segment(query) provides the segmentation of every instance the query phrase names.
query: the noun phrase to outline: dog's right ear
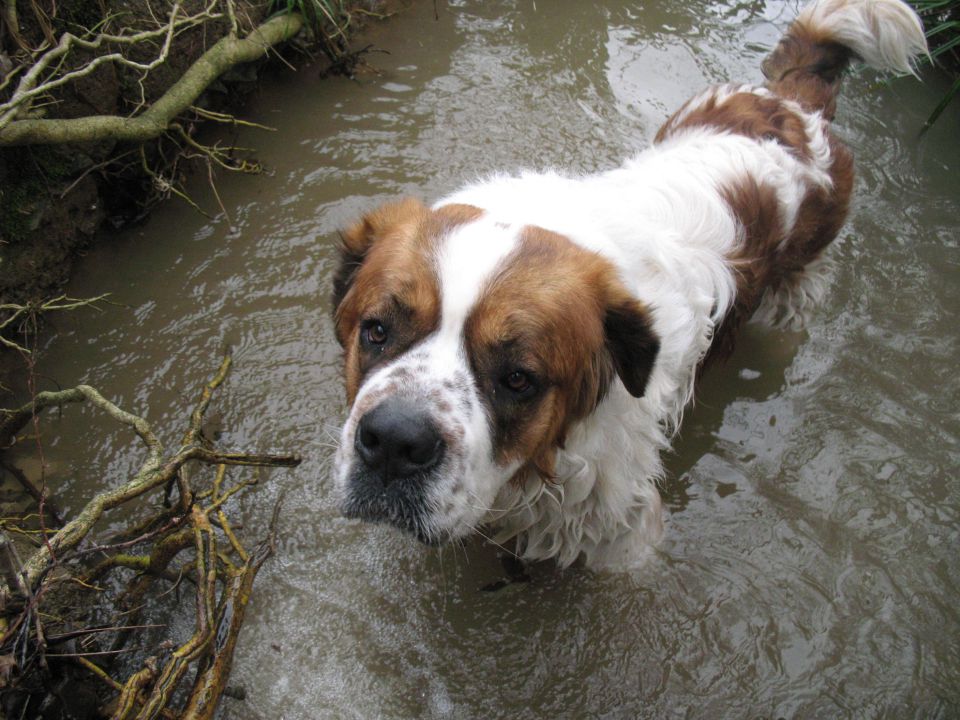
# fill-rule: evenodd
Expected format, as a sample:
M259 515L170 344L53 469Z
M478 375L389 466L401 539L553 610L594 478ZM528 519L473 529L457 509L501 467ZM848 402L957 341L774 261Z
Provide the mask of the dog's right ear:
M340 261L333 280L332 311L335 317L338 309L352 286L358 272L371 248L381 239L386 231L414 215L418 215L426 209L421 202L411 197L397 202L388 203L368 213L348 228L340 232Z
M339 255L339 263L333 279L333 286L331 310L335 316L346 295L353 283L355 277L369 249L373 243L374 237L366 216L348 229L338 232L340 240Z

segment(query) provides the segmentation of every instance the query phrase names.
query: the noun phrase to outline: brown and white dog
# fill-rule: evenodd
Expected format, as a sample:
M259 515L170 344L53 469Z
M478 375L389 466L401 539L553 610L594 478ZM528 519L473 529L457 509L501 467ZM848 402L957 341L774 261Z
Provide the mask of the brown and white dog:
M763 65L766 84L714 86L686 103L660 130L652 147L615 169L582 178L535 172L487 178L427 207L413 198L382 206L343 233L342 264L334 280L335 332L345 351L346 391L351 407L335 462L335 485L346 516L394 524L430 544L460 538L485 525L495 529L497 542L516 537L521 556L569 564L581 556L590 567L624 568L637 564L662 531L657 483L663 473L660 457L692 396L698 370L708 355L725 352L738 325L757 315L776 325L800 318L824 291L823 252L845 222L853 176L851 153L829 132L842 73L855 56L878 68L912 73L912 58L927 51L921 23L901 0L818 0L804 9Z

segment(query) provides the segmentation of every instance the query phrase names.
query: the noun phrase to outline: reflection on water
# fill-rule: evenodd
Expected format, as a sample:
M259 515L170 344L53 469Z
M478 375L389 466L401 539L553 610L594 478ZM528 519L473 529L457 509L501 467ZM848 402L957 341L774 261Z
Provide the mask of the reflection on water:
M308 460L297 471L277 473L243 501L246 531L255 537L279 492L287 491L280 552L259 577L233 680L246 689L246 701L226 699L222 716L243 719L338 717L852 717L956 716L960 711L958 514L960 510L957 353L960 169L956 106L923 141L917 132L945 83L879 82L868 72L850 79L840 104L838 129L856 151L859 171L854 215L834 250L838 268L831 295L807 332L788 334L749 326L731 363L709 371L668 460L666 538L651 566L631 576L536 567L531 581L486 594L479 589L503 575L494 549L477 542L438 551L422 548L394 531L341 520L329 500L328 461L344 408L328 305L335 230L365 208L402 193L432 199L480 173L525 166L594 171L645 145L670 111L707 82L760 78L759 61L797 8L785 2L546 3L457 0L439 8L424 2L373 31L370 40L391 55L371 55L377 73L320 83L310 67L266 86L250 115L279 132L242 134L239 144L258 147L269 176L221 179L218 189L230 215L208 222L181 205L169 204L143 227L107 240L84 261L71 294L110 292L126 306L83 321L62 317L41 371L65 385L84 380L174 434L199 380L210 373L224 344L234 346L237 366L221 400L225 446L302 452ZM74 508L96 483L122 478L136 463L133 440L84 408L82 435L60 439L48 450L67 506ZM87 437L107 437L92 453L79 453ZM207 207L216 207L200 182L192 191Z

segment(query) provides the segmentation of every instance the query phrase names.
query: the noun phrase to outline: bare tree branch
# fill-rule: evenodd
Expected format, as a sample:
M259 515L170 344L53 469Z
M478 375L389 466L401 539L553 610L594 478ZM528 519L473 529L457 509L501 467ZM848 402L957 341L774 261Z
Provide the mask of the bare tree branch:
M123 141L143 141L157 137L167 130L174 118L192 105L209 84L233 66L259 58L271 47L296 35L304 25L303 17L295 12L275 16L254 29L244 39L228 33L203 54L166 93L141 114L134 117L104 115L70 119L14 119L25 100L14 100L24 87L21 97L28 99L51 89L50 84L37 84L40 71L34 73L36 66L23 78L7 109L0 104L0 146L35 144L50 144L99 140L108 138ZM173 11L170 23L164 28L146 32L158 37L163 33L171 33L175 24ZM137 36L98 36L111 42L128 41ZM149 64L138 65L129 60L114 58L110 61L146 69ZM97 41L80 41L75 39L69 42L59 57L75 44L79 46ZM75 72L85 72L88 65ZM57 48L65 44L66 35ZM62 78L49 82L58 83Z
M118 63L147 73L167 60L175 30L196 25L219 16L210 12L215 4L214 0L202 13L177 21L181 2L174 3L167 25L157 29L128 35L99 34L92 40L86 40L70 33L64 33L59 43L40 57L23 77L9 101L0 104L0 127L7 125L10 121L28 112L33 99L75 80L91 74L100 66L109 63ZM54 78L55 72L40 80L53 63L60 61L75 47L87 50L98 50L103 44L129 45L153 39L163 36L163 45L157 57L149 63L140 63L126 57L120 51L98 56L78 69Z
M213 465L270 466L294 467L301 462L298 456L240 453L228 453L210 449L200 444L200 424L213 392L223 380L230 366L229 355L215 376L204 388L183 439L182 447L170 458L164 458L163 449L151 427L144 419L123 410L107 400L96 389L85 385L59 392L38 394L35 401L12 413L0 428L6 433L19 422L21 427L37 412L43 408L66 402L87 401L119 422L132 428L148 448L147 457L133 478L119 487L102 492L89 501L79 514L57 532L24 563L23 578L32 588L42 576L50 563L61 554L76 547L86 536L105 512L166 484L177 477L179 471L187 463L194 460Z

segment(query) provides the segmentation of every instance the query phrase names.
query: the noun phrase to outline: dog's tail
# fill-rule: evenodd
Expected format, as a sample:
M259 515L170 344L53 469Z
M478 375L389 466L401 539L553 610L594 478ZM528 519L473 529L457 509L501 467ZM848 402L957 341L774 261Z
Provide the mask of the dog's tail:
M915 74L915 59L928 51L921 21L914 11L902 0L814 0L801 11L771 54L765 59L762 66L768 87L782 97L793 99L809 110L822 112L825 117L832 120L842 74L853 58L858 57L876 69Z

